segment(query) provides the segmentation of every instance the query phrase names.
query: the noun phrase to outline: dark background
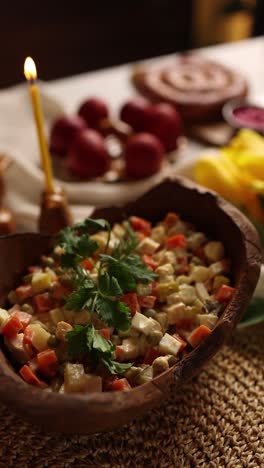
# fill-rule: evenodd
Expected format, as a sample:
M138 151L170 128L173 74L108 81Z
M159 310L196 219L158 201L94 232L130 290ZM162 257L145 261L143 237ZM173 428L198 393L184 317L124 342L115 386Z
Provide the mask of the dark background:
M68 2L49 0L42 2L30 0L25 2L19 1L1 2L0 31L0 60L1 64L0 87L4 87L23 80L23 66L24 60L27 55L34 57L37 63L39 74L42 79L52 79L144 58L187 49L193 46L192 37L192 0L92 0ZM259 0L256 29L257 34L264 33L264 0Z

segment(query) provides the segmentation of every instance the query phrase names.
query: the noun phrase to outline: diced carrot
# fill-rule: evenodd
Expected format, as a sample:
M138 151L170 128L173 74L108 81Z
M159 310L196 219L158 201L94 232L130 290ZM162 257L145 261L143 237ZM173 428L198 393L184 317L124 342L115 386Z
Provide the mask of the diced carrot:
M54 350L52 349L47 349L37 354L37 358L38 366L39 369L42 374L49 377L53 377L56 373L58 368L58 359L56 354Z
M233 295L235 290L236 289L227 285L221 285L220 287L214 296L216 300L222 303L229 302Z
M157 298L155 297L157 296L148 295L146 296L138 296L138 301L140 306L144 308L153 308Z
M19 301L20 302L21 302L33 296L33 292L32 287L31 285L20 285L15 291L17 297Z
M138 231L143 233L146 236L150 236L151 232L151 223L148 221L142 218L134 216L133 215L130 219L130 222L134 231Z
M54 303L49 294L48 292L40 294L34 296L33 301L34 309L35 307L36 311L42 313L47 312L53 308L54 304Z
M157 349L153 348L149 348L145 355L143 363L145 364L152 365L153 362L156 358L160 356L160 352Z
M7 322L2 329L2 333L7 339L11 339L15 337L19 332L23 330L23 325L17 316L12 316Z
M127 293L119 298L119 302L120 301L124 303L129 307L131 315L135 315L136 312L140 312L140 306L138 300L137 294L135 293Z
M26 327L24 331L23 343L25 347L25 345L32 345L33 333L34 333L32 329L30 327Z
M120 378L122 379L117 379L113 381L110 385L110 389L113 391L127 391L131 390L131 387L127 379L125 378Z
M169 212L166 216L163 222L168 228L170 228L174 226L178 220L179 218L177 214L172 212Z
M27 326L30 322L33 316L25 312L19 310L15 310L11 315L13 317L17 317L23 326L23 328L27 327Z
M153 271L157 268L159 264L154 260L152 256L144 254L142 257L142 261Z
M55 299L61 300L62 299L65 297L69 296L69 295L71 292L70 288L67 288L59 283L60 282L55 282L53 285L51 293L52 297Z
M179 351L181 352L187 345L187 342L181 338L181 336L177 333L173 334L172 336L181 343L181 347Z
M166 240L166 244L167 248L171 249L179 247L181 247L185 248L187 244L186 237L182 234L177 234L171 237L170 237Z
M122 360L124 353L123 346L121 345L117 345L115 349L115 353L117 361L118 361Z
M188 339L188 340L192 347L197 347L211 332L211 331L207 326L203 325L201 325L192 332Z
M38 378L31 368L27 365L24 365L20 370L19 372L20 374L26 382L32 385L36 386L40 388L45 388L46 386L46 384Z
M101 335L101 336L107 340L110 340L110 335L111 337L110 330L111 332L110 328L104 328L97 330L97 333Z
M92 262L87 259L83 260L80 264L85 270L90 271L92 270L94 265L93 264Z

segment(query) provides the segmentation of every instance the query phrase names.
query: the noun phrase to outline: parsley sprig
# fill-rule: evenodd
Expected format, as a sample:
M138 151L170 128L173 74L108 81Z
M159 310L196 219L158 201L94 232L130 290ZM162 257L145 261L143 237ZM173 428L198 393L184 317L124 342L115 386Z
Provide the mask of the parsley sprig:
M112 343L101 336L92 325L88 325L84 326L80 325L75 325L72 331L68 332L66 336L68 343L68 352L71 358L78 358L85 354L89 353L91 361L96 368L101 363L112 374L122 374L128 370L132 365L131 363L120 363L112 359L113 354L115 347Z

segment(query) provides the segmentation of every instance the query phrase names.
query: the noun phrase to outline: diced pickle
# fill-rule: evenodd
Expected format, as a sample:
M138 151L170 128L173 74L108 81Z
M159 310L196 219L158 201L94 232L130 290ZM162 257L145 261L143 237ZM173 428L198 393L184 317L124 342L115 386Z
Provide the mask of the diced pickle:
M66 363L64 370L64 378L65 392L70 393L74 393L83 392L85 388L86 380L85 374L84 372L84 368L82 364L76 364Z
M170 283L166 283L158 284L157 290L158 288L158 293L160 301L166 301L167 296L168 296L173 293L178 291L179 287L177 282L175 281Z

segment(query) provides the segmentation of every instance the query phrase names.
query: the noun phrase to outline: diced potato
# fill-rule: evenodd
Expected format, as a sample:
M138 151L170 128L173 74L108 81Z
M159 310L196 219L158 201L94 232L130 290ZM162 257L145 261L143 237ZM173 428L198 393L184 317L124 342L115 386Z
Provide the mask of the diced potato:
M164 249L163 249L153 254L153 259L157 262L161 264L163 261L165 254L167 251ZM166 259L165 262L167 263Z
M209 266L210 276L211 278L217 275L221 275L224 273L228 273L230 268L230 263L227 259L223 259L223 260L213 263Z
M184 275L180 275L176 277L175 282L180 286L182 284L189 284L191 282L191 278L188 276Z
M56 338L57 338L61 341L66 341L66 336L68 332L72 330L73 327L69 324L67 322L61 321L57 323L56 332Z
M193 304L193 303L197 297L195 288L192 286L184 284L183 284L179 286L179 295L181 298L182 302L186 303L185 304L189 305Z
M48 341L51 336L51 334L43 328L40 324L34 323L35 324L31 324L26 327L33 331L32 344L38 351L42 351L48 348L48 346L49 348Z
M139 283L137 286L136 291L139 296L142 296L151 295L152 289L152 288L151 284L147 284Z
M131 324L134 329L143 334L148 335L154 330L161 330L161 326L158 322L151 318L149 318L144 315L140 313L136 312L132 319L132 320Z
M5 309L0 308L0 331L1 331L3 327L10 317L8 313Z
M122 343L122 352L120 357L122 361L132 359L134 359L138 357L140 353L139 341L138 338L134 338L130 338L124 339Z
M165 355L170 354L174 356L176 356L178 353L181 347L181 343L172 336L167 333L165 333L158 346L159 352Z
M168 317L166 312L158 312L156 316L156 320L160 323L163 333L167 329L168 325Z
M66 363L64 370L64 384L65 392L68 393L76 393L85 392L86 378L84 371L84 367L82 364L78 364Z
M187 244L188 248L195 251L196 250L205 242L206 242L206 236L201 232L195 232L189 236L187 240Z
M85 378L84 391L87 392L102 392L102 379L100 376L91 374L85 374Z
M50 272L35 272L32 277L32 289L35 294L38 293L42 292L46 290L50 287L53 280L53 278Z
M216 262L221 260L224 258L225 250L224 252L224 247L222 243L217 241L211 241L206 244L204 248L204 252L207 258L210 262Z
M164 244L165 241L167 236L166 237L166 232L164 226L160 225L155 227L152 229L151 237L154 241L159 243L160 244Z
M153 378L153 371L152 366L148 366L141 370L141 371L136 379L136 383L137 385L141 385L145 383L150 382Z
M153 255L155 252L160 246L160 244L149 237L145 237L145 238L141 240L136 249L138 253L142 254Z
M5 341L4 339L5 344L12 354L13 358L17 361L22 364L27 362L30 358L29 354L27 352L24 348L23 341L24 335L23 333L19 333L12 339L7 340L5 337Z
M186 223L185 223L179 219L174 226L171 227L168 231L168 237L175 236L173 235L180 234L185 234L187 230L186 225Z
M202 302L198 297L193 303L192 307L196 310L197 310L198 313L202 313L203 310L204 312L204 302ZM188 305L187 307L189 307Z
M167 275L163 277L160 277L159 279L159 283L162 284L172 283L175 282L175 277L172 275Z
M195 285L196 292L198 297L201 301L205 302L205 300L211 299L203 283L197 282Z
M230 284L230 280L226 276L220 275L218 275L214 277L213 285L213 289L217 289L221 286L224 285L228 285Z
M63 309L64 317L63 321L64 320L69 323L72 324L74 324L75 317L76 311L73 310Z
M167 276L169 275L173 275L174 271L173 266L169 263L165 263L157 268L155 272L161 277Z
M153 371L153 377L155 377L165 371L169 369L168 356L160 356L154 360L152 365Z
M175 324L178 321L184 318L185 318L186 310L186 306L183 302L179 302L179 303L171 305L171 306L166 308L166 310L168 318L168 324L171 325Z
M194 266L191 273L191 278L194 282L198 282L202 283L208 280L209 278L210 273L209 268L208 268L204 266Z
M177 293L179 292L174 292L176 293L171 294L168 296L167 297L167 304L169 305L176 304L182 302L182 300L179 294Z
M57 325L57 323L64 320L64 314L63 309L57 308L50 310L49 313L51 319L53 323L53 324Z
M65 253L65 249L59 245L57 245L54 249L54 254L56 257L60 257Z
M175 265L176 261L176 257L174 251L170 250L168 251L166 251L163 256L161 262L160 260L160 264L164 264L169 263L173 265Z
M97 253L102 253L105 249L107 242L107 233L105 232L100 232L95 234L94 234L90 236L90 240L91 239L98 243L98 248Z
M78 312L75 312L74 320L74 324L85 325L91 323L91 314L89 311L85 310L82 310Z
M212 314L198 314L199 325L204 325L211 329L213 329L218 319L218 318L216 315Z
M173 293L178 291L179 287L176 281L172 282L166 283L162 283L158 284L157 288L160 301L166 301L167 297L168 296Z
M119 224L114 224L114 227L113 225L112 231L116 237L120 239L121 238L124 236L125 232L125 231L124 227Z

